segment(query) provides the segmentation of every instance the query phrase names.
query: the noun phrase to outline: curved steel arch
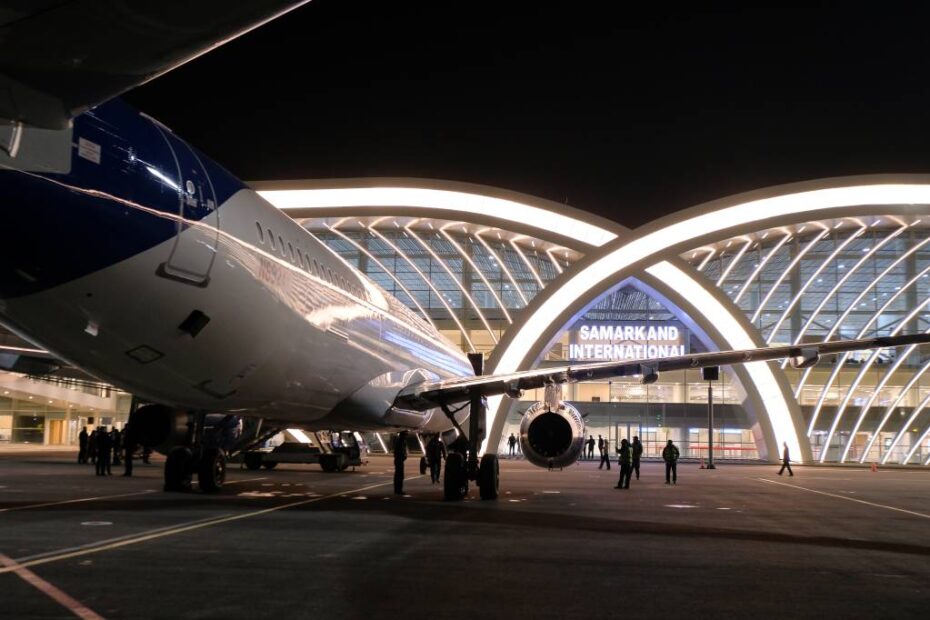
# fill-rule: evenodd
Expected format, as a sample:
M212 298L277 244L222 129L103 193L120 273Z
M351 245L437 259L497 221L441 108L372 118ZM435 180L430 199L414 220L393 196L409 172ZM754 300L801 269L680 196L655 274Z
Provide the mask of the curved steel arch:
M507 373L530 367L543 353L559 331L583 308L614 282L631 277L639 270L674 276L677 291L687 290L690 300L700 299L700 314L728 323L723 331L731 348L752 347L754 330L741 329L740 314L731 313L727 304L715 299L707 284L678 276L673 265L665 260L704 242L784 224L786 219L858 214L882 205L890 213L909 213L918 205L930 205L930 177L921 175L893 176L881 175L816 181L769 188L714 201L668 216L625 234L588 255L535 297L521 325L510 329L495 350L489 365L493 373ZM809 443L803 441L796 401L783 391L787 382L765 366L750 364L753 382L762 396L774 433L776 446L783 442L804 460L810 460ZM505 414L499 398L489 408L491 430L484 447L497 445Z

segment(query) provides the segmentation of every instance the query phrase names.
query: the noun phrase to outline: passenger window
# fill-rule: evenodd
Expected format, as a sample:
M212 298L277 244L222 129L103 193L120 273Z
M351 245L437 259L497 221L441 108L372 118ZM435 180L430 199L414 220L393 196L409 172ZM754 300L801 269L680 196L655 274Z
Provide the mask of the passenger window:
M264 233L261 224L258 222L256 222L257 231L258 235L259 242L263 244L264 242Z
M276 249L275 244L274 235L270 228L268 229L267 230L268 236L272 250Z

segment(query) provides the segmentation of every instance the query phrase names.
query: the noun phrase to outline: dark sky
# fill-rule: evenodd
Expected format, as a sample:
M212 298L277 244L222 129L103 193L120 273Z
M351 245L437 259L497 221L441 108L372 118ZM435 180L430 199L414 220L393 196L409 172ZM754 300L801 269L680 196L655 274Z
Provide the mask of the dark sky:
M684 9L632 7L638 3L576 1L559 3L317 0L125 96L245 180L374 176L416 176L468 181L512 189L567 203L632 226L703 201L772 184L822 177L878 172L930 172L930 42L927 10L915 5L831 3L790 8L712 4Z

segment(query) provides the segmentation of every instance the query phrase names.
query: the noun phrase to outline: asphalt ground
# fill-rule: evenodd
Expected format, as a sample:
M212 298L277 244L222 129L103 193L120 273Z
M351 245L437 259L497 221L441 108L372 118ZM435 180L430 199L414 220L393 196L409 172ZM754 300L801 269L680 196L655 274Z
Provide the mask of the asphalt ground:
M598 471L596 462L583 462L560 472L542 470L521 461L502 461L502 497L496 502L480 501L474 488L465 502L443 502L439 486L418 475L414 457L407 461L406 496L392 495L392 461L377 456L359 470L327 475L312 465L283 465L271 472L230 469L227 487L218 495L162 493L160 462L135 467L135 477L94 477L91 466L77 466L68 452L22 451L0 455L0 618L298 618L497 617L556 618L606 617L625 618L927 618L930 596L930 471L795 467L795 477L777 476L776 466L723 465L712 471L681 463L678 485L665 485L663 464L647 462L629 490L615 490L618 470Z

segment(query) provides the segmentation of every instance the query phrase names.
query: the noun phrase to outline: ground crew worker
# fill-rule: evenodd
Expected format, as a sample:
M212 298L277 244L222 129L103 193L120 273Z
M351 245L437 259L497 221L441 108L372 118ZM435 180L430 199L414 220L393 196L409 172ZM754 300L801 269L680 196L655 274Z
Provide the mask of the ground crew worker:
M515 456L515 449L517 442L515 435L511 433L508 439L509 452L509 456Z
M124 456L123 454L124 473L122 475L125 477L131 477L133 468L133 454L135 447L134 438L130 433L130 427L128 423L124 427L122 435Z
M793 472L790 465L790 459L789 450L786 442L783 442L784 449L783 454L782 466L777 475L782 475L784 470L787 468L789 473L789 476L793 476Z
M393 448L394 464L395 468L394 477L394 491L396 495L403 495L404 469L404 462L407 457L407 431L402 431L395 437Z
M432 484L440 482L440 473L442 460L446 458L447 453L445 444L441 441L437 433L427 444L426 453L427 461L430 471Z
M632 444L632 467L638 481L640 478L640 461L643 451L643 446L638 436L634 436Z
M111 433L112 451L112 464L118 467L121 463L120 453L122 446L121 442L122 440L122 434L115 426Z
M88 440L88 457L92 464L96 465L97 461L97 437L98 431L95 429L91 431Z
M632 450L628 440L624 438L621 441L621 446L619 450L619 456L618 463L620 467L620 477L616 488L621 489L629 489L630 482L632 471Z
M594 451L595 441L592 434L586 442L587 448L587 460L593 460L594 455Z
M606 464L606 469L609 470L611 469L609 454L609 442L601 438L599 442L600 459L599 470Z
M666 466L666 480L665 484L677 484L677 464L680 454L678 448L674 445L672 440L669 439L665 448L663 449L662 456Z
M96 474L99 476L111 475L111 457L112 441L108 432L104 429L99 429L96 436L97 451Z
M78 463L83 464L87 462L88 438L88 434L86 430L86 426L84 426L79 434L79 446Z

